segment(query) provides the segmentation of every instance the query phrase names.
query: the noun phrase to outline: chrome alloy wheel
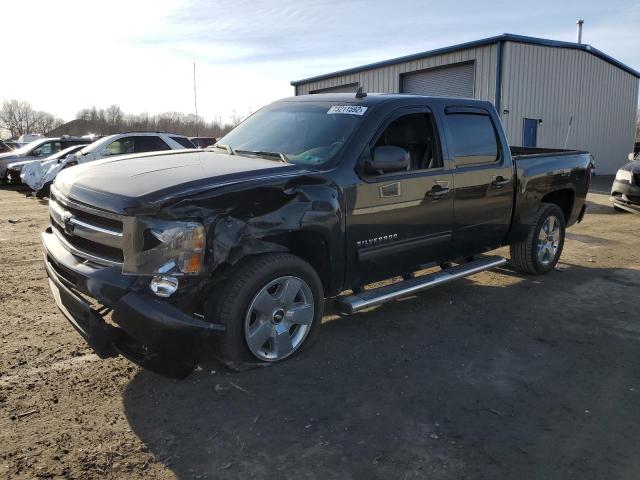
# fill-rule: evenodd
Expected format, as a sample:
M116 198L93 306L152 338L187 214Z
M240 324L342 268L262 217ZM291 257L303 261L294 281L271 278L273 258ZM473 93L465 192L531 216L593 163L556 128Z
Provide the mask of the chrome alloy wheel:
M252 354L261 360L271 362L282 360L295 352L303 343L310 330L314 317L314 300L309 285L303 280L294 276L283 276L273 280L259 290L250 303L245 316L244 327L244 332L247 345Z
M547 218L543 224L538 235L537 250L538 261L543 265L546 266L553 262L557 254L560 242L560 223L557 217L552 215Z

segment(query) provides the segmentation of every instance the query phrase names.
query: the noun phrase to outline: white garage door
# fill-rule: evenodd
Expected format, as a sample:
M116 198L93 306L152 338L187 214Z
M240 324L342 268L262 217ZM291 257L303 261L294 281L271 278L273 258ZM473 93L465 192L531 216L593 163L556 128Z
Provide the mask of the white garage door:
M436 96L446 96L474 98L474 63L468 63L466 64L458 65L407 74L403 76L402 83L402 93L408 93Z

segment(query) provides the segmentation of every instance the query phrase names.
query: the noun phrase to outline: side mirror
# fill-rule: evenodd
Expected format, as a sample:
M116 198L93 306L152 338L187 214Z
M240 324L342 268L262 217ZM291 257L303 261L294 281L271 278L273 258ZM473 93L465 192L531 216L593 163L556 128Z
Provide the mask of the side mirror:
M374 149L372 159L367 159L364 164L365 170L369 173L388 173L406 170L408 170L410 163L409 153L402 148L397 146L379 146Z
M635 155L633 152L628 154L628 160L630 161L634 161L635 159Z

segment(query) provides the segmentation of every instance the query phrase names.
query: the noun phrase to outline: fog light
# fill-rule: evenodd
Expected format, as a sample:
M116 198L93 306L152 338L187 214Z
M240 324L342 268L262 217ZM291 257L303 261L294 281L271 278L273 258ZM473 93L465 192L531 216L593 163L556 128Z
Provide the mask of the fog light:
M150 283L150 288L155 295L165 298L171 296L178 288L179 283L177 278L168 276L154 276Z

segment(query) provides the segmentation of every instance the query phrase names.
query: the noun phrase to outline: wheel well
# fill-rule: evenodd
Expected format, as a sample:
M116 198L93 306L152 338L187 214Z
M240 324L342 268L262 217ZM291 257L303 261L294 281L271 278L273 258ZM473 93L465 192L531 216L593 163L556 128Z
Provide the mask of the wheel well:
M565 223L568 223L573 207L575 197L575 193L570 189L562 189L550 193L546 195L542 198L541 202L555 204L563 211Z
M321 236L315 233L300 231L302 232L292 232L278 242L287 248L290 252L308 262L316 271L323 285L323 289L327 292L330 287L330 253L328 245L325 239Z

